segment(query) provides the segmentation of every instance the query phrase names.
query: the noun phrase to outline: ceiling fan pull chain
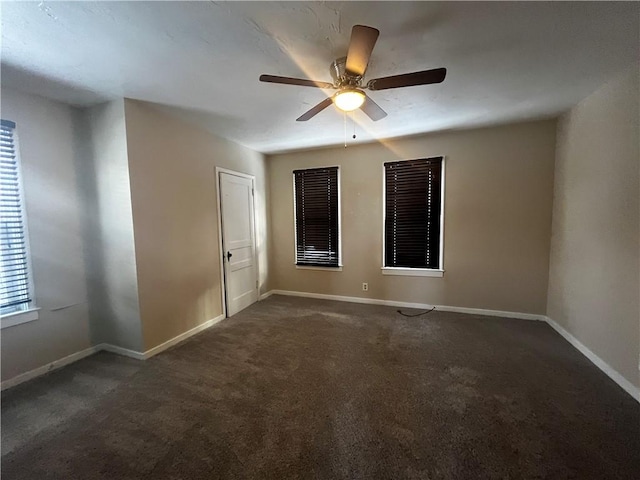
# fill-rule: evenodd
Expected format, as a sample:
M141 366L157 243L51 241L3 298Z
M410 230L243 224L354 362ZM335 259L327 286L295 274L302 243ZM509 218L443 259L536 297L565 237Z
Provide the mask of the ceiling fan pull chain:
M352 138L355 139L356 139L356 124L354 116L354 111L352 111L351 114L351 118L353 126L353 134Z
M344 124L344 148L347 148L347 111L343 112Z

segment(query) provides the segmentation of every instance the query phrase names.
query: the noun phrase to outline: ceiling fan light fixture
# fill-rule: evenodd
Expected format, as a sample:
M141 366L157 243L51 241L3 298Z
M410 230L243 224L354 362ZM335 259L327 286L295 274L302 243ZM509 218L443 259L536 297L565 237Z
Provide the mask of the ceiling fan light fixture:
M366 97L364 92L358 89L347 89L337 93L334 98L334 102L337 107L341 110L347 112L352 111L362 106L364 102Z

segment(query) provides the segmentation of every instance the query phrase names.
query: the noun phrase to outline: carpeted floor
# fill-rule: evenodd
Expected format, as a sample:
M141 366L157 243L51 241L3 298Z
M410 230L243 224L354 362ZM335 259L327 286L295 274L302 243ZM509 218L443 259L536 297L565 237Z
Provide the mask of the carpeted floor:
M630 397L544 323L438 312L415 318L401 317L394 308L273 296L144 363L101 353L2 394L2 479L319 479L638 479L640 471L640 405Z

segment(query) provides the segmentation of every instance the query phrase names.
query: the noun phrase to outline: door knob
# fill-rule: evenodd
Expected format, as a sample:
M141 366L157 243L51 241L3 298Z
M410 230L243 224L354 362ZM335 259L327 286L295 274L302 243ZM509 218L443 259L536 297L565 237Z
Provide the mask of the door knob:
M232 256L232 254L229 250L227 253L227 261L229 261Z

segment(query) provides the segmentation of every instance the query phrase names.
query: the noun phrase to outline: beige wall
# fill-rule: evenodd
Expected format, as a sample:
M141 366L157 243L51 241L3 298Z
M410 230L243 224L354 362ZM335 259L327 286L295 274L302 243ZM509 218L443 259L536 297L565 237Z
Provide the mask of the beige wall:
M560 324L597 355L636 386L640 386L638 367L640 335L639 230L639 129L639 89L638 70L636 66L632 71L605 85L563 116L559 122L555 180L548 305L548 316Z
M262 293L268 291L267 188L265 164L263 155L221 138L158 110L148 103L126 100L126 119L139 292L145 349L149 349L222 314L215 165L256 176L256 204L257 236Z
M87 109L78 123L79 149L86 148L81 154L83 161L78 167L83 181L84 217L85 236L88 240L85 251L87 261L92 340L94 344L106 343L136 351L143 350L141 322L137 287L136 254L135 250L126 136L124 100L120 99Z
M22 168L35 289L35 305L40 308L38 320L1 330L2 381L90 347L90 340L85 263L83 257L83 231L80 212L81 190L75 166L73 120L76 113L71 107L36 96L24 94L3 88L1 94L2 118L16 122Z
M269 156L273 253L271 270L273 288L279 289L410 302L544 314L546 306L555 138L555 120L482 129L449 132L372 144ZM386 161L427 157L446 155L444 266L446 271L443 278L383 276L380 269L382 264L382 164ZM341 182L343 272L299 270L294 267L294 240L292 172L295 168L340 165ZM369 282L369 292L362 292L361 282Z

